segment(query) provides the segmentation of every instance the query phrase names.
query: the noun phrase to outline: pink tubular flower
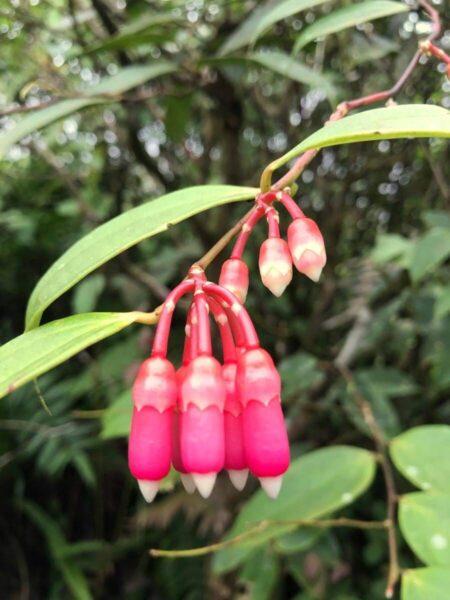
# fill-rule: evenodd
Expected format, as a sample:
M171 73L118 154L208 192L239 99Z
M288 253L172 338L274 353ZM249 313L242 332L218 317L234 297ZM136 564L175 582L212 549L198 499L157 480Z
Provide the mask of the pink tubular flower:
M204 497L208 497L213 489L217 474L223 467L225 456L224 425L223 411L225 400L225 385L222 378L221 367L217 360L210 356L199 356L190 363L181 386L180 407L181 426L180 435L180 443L182 463L186 472L191 474L199 492Z
M226 397L224 413L225 445L225 470L226 468L232 484L240 491L245 487L249 472L244 448L242 406L237 394L236 387L236 374L237 366L235 362L223 364L222 373L225 384L226 392Z
M263 284L277 297L281 296L285 289L292 279L292 260L288 245L285 240L278 237L273 237L265 240L261 246L259 257L259 268Z
M241 303L245 303L249 285L249 272L248 267L244 261L240 258L230 258L223 263L219 280L219 284L230 291L239 299Z
M143 495L147 502L152 502L159 488L159 481L166 476L170 468L172 449L171 443L173 412L177 397L177 386L175 368L166 358L153 357L146 360L140 367L133 389L132 394L134 405L129 443L128 458L130 471L137 480Z
M281 487L283 473L288 469L290 460L289 445L280 402L281 385L279 375L269 354L260 348L255 348L239 356L236 381L238 394L243 405L243 429L245 453L248 465L252 473L258 477L264 490L272 498L276 498Z
M289 226L288 231L288 243L294 264L299 271L307 276L316 283L319 279L323 268L326 262L326 255L323 237L316 223L311 219L304 217L300 217L295 219Z

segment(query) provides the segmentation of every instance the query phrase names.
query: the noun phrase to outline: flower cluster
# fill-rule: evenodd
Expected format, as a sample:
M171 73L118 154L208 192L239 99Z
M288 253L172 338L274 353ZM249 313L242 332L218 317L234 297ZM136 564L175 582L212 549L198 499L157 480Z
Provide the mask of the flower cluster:
M230 257L222 266L219 283L234 293L241 301L245 302L249 284L249 270L242 257L248 239L256 224L265 216L268 224L268 237L261 246L259 256L259 268L262 282L275 296L279 297L291 281L293 273L292 266L315 282L319 280L323 268L326 262L326 253L322 235L315 221L307 217L286 191L264 193L257 198L254 208L244 224L235 244ZM287 242L280 236L278 212L272 204L278 200L287 210L292 219L287 231Z
M276 498L281 488L282 476L288 468L290 459L288 440L281 407L281 388L280 377L269 354L260 347L258 336L244 304L248 286L248 269L241 256L251 231L265 214L269 228L269 237L261 247L259 265L263 282L275 295L280 295L292 278L292 261L302 273L317 281L326 259L322 236L316 224L306 217L286 192L269 193L258 197L239 235L230 258L223 264L219 285L207 281L202 268L197 265L192 267L187 278L170 293L163 305L150 356L140 367L132 392L134 405L129 444L129 467L147 501L153 501L162 480L173 466L179 473L186 491L193 493L196 488L205 499L211 494L218 472L225 468L234 486L240 491L245 487L249 471L256 476L269 497ZM187 316L182 364L177 371L167 357L168 342L173 313L178 302L184 295L190 295L191 301ZM294 218L289 227L287 244L280 236L277 213L272 203L278 199ZM210 314L214 319L220 334L222 349L220 362L213 356Z

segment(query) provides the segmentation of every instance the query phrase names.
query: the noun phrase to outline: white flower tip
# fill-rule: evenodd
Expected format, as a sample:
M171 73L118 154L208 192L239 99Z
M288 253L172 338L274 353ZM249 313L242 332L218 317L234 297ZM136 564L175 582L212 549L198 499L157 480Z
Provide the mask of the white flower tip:
M268 283L263 281L264 285L268 288L271 293L277 297L281 296L285 290L288 284L280 283Z
M180 476L181 481L183 486L185 490L188 494L192 494L196 491L196 487L191 475L186 473L181 473Z
M249 471L248 469L235 470L229 469L228 473L230 480L233 485L238 491L242 491L244 488L248 479Z
M154 499L159 489L159 481L151 480L138 480L138 484L141 492L143 496L147 503L151 503Z
M281 475L274 477L260 477L259 479L261 486L266 493L269 498L273 499L277 498L281 489L283 477Z
M304 268L302 272L305 275L312 280L312 281L317 283L319 281L322 271L322 267L316 266L310 266L312 267Z
M206 499L211 495L217 477L217 473L212 472L210 473L201 474L197 473L192 473L191 476L194 483L201 496Z

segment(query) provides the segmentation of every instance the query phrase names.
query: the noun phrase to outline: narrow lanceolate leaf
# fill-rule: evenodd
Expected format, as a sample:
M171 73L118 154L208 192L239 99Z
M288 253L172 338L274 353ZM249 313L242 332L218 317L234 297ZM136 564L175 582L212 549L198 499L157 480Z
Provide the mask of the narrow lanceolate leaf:
M152 64L126 67L113 76L105 78L98 84L90 87L82 91L82 97L73 99L63 100L47 107L33 112L18 120L14 126L0 134L0 158L4 157L10 148L24 137L66 116L91 105L113 102L116 96L159 76L173 72L177 68L172 64L166 61L159 61Z
M351 143L386 139L405 138L440 137L446 138L450 137L450 111L439 106L418 104L411 104L367 110L328 124L314 133L281 157L269 165L269 169L273 171L304 152L308 150Z
M196 186L171 193L132 209L93 230L68 249L51 267L38 282L32 293L28 303L26 317L26 329L28 330L38 326L43 312L53 301L98 267L127 249L141 241L165 230L170 226L198 213L218 205L254 198L259 189L245 187L221 185Z
M431 567L427 568L411 569L405 571L402 577L402 583L401 600L448 600L450 587L450 569L447 567Z
M374 476L375 466L374 456L366 450L347 446L336 446L311 452L292 463L289 470L285 476L280 494L276 501L271 500L260 490L244 505L226 539L233 538L253 528L262 521L276 521L276 523L267 527L239 543L220 550L214 557L214 570L219 573L227 572L243 562L254 549L269 540L285 534L297 527L288 521L299 519L313 519L323 517L351 503L368 488Z
M148 41L152 41L152 32L159 27L176 22L179 18L171 14L150 14L142 16L130 23L122 27L118 33L97 44L94 45L83 52L84 54L103 51L107 51L133 47Z
M413 428L395 438L390 444L390 454L396 467L408 480L421 489L450 494L450 426L444 425L426 425Z
M323 74L309 68L285 53L278 51L262 51L248 54L245 58L262 66L272 71L290 79L324 91L329 98L335 98L337 90L333 83L333 79L330 74Z
M223 56L253 43L271 27L276 23L299 12L323 3L327 0L271 0L261 6L253 10L248 18L243 21L242 23L225 42L218 51L219 56Z
M309 26L305 28L298 38L294 46L294 54L316 38L323 37L363 23L409 10L408 6L399 2L395 2L388 0L372 0L365 2L361 2L347 6L333 11L329 14L319 19Z
M139 319L142 313L136 312L127 313L89 313L77 315L54 321L19 336L0 347L0 397L4 396L33 379L53 368L92 344L116 333Z
M417 492L402 496L399 505L399 522L401 531L408 544L421 561L430 566L446 566L450 569L450 494L445 494L425 492Z

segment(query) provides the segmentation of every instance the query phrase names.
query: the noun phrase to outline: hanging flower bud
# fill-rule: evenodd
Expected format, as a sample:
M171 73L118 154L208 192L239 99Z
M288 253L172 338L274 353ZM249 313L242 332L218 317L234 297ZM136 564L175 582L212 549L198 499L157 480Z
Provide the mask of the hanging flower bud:
M242 259L238 258L230 258L223 263L218 284L231 291L244 305L246 299L249 285L249 272L248 267Z
M225 400L225 386L221 372L221 367L217 360L209 356L200 356L191 361L181 386L180 411L181 422L180 435L180 443L182 463L186 472L190 473L201 495L205 498L209 496L214 486L217 474L223 467L225 455L224 426L223 412Z
M171 458L171 445L173 410L177 397L177 386L175 369L167 359L155 357L147 359L141 366L134 385L132 394L134 405L129 443L128 458L130 471L137 480L144 497L148 503L153 500L158 490L160 480L169 473Z
M299 271L307 276L316 283L319 279L323 268L326 262L326 255L323 237L316 223L312 219L300 217L295 219L289 226L288 231L288 243L294 264Z
M277 297L281 296L285 289L292 279L292 260L288 245L284 240L278 237L273 237L265 240L261 246L259 257L259 268L263 284Z
M249 472L245 455L242 420L242 405L236 393L236 363L225 363L222 368L222 372L226 390L226 397L224 413L225 443L225 462L224 466L234 487L240 491L245 487Z
M237 392L244 407L243 412L243 426L244 444L247 462L252 473L258 477L264 490L272 498L276 498L280 490L282 481L282 474L287 470L290 460L289 445L280 402L281 383L279 375L269 354L260 348L247 351L238 358L237 380Z

